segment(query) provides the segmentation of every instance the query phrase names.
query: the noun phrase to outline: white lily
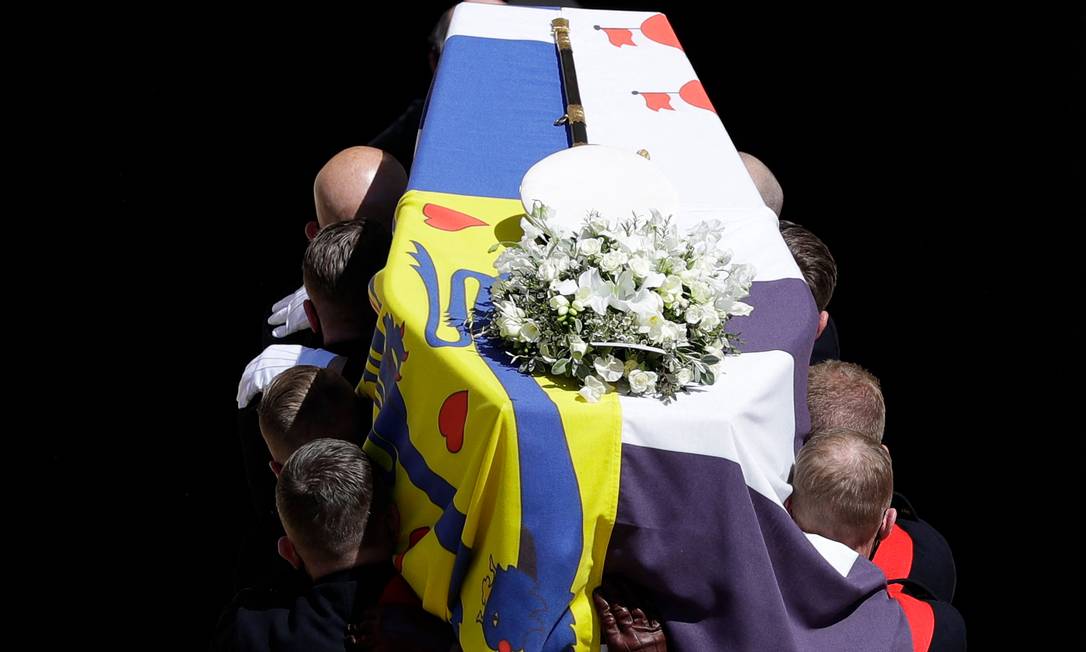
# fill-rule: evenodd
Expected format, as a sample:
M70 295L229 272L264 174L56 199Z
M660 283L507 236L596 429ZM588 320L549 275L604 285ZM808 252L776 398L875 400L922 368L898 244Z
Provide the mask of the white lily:
M664 306L664 302L660 295L643 286L631 298L626 301L627 309L641 317L646 317L652 314L661 312Z
M609 305L621 311L625 312L629 312L628 300L633 298L636 293L636 286L632 272L626 270L618 277L617 282L613 283L611 289L611 296L609 299Z
M597 314L605 315L610 300L613 294L614 282L603 280L597 268L590 268L581 274L578 279L578 288L575 295L575 300L586 306L592 308Z

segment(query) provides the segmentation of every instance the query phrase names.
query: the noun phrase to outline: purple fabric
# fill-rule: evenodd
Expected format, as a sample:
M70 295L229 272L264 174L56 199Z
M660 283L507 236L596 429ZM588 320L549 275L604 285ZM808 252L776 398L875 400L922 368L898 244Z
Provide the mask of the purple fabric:
M665 626L669 649L680 652L709 650L840 651L911 651L911 636L902 612L885 591L885 577L869 560L857 559L847 579L834 570L810 544L783 508L748 488L738 464L722 458L623 445L619 507L606 563L607 581L625 584Z
M744 317L733 317L728 322L726 331L740 334L739 350L744 353L778 350L789 352L806 364L810 357L818 322L818 312L809 287L801 279L781 279L777 280L753 283L749 297L743 300L755 307L751 315Z
M779 350L791 354L795 360L794 397L796 429L794 435L794 447L797 452L810 431L810 419L807 404L807 374L818 322L818 311L809 287L801 279L783 279L772 281L753 283L750 296L744 300L755 308L749 317L734 317L728 321L727 332L740 334L741 342L738 348L743 354Z

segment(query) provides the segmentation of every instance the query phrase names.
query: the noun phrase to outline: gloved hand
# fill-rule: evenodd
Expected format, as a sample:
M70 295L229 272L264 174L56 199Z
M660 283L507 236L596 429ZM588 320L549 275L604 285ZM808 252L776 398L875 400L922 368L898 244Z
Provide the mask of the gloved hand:
M282 338L310 327L304 308L304 303L309 297L303 285L298 290L277 302L272 307L272 314L267 320L269 325L276 326L272 331L272 335L277 338Z
M309 365L341 371L347 359L322 349L315 349L294 345L270 345L247 365L239 382L237 400L239 409L245 408L255 395L263 392L272 381L282 372L296 365Z
M641 609L635 607L632 611L614 601L608 603L598 588L593 594L593 601L601 619L601 629L609 651L614 652L667 652L666 640L660 624L655 620L648 618Z

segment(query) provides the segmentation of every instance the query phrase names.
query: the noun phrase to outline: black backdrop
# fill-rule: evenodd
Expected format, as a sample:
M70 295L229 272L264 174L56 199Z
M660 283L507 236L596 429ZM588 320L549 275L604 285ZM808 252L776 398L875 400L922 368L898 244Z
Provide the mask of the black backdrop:
M839 263L840 281L830 308L840 328L843 357L869 368L882 379L888 404L887 442L894 455L897 485L950 541L957 555L959 582L956 603L966 618L973 646L988 647L1015 621L1023 593L1013 588L1021 575L1048 575L1050 562L1020 562L1019 539L1048 540L1059 524L1025 524L1039 504L1011 500L1039 479L1029 463L1017 459L1028 441L1071 439L1075 429L1054 424L1054 408L1068 401L1073 382L1058 383L1029 352L1058 340L1058 331L1040 320L1030 302L1076 315L1075 294L1048 297L1042 259L1054 242L1031 242L1016 235L1021 226L1047 217L1027 211L1015 175L1036 166L1012 148L1035 136L1009 110L1015 52L984 17L896 7L849 10L630 1L581 3L589 7L664 10L738 148L756 154L774 170L786 190L783 217L810 226L829 244ZM162 449L145 482L165 517L152 560L165 590L162 606L181 630L170 642L201 649L220 607L230 598L239 535L248 524L248 507L234 425L236 381L246 361L258 352L258 327L271 303L298 286L304 222L312 216L311 178L335 151L372 138L429 85L425 37L442 9L424 3L398 9L182 20L182 34L161 43L155 33L131 34L132 46L118 51L115 64L122 74L114 120L124 148L115 180L128 218L170 225L144 253L153 259L158 299L127 298L154 327L145 350L152 367L156 351L169 350L174 386L147 408L142 431ZM140 54L146 47L165 54L149 70Z

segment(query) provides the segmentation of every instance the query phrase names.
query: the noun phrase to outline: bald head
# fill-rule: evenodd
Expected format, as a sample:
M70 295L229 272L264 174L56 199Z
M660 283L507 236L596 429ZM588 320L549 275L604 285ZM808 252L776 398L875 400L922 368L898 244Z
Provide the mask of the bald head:
M365 146L358 146L343 150L330 159L317 174L314 184L314 200L319 226L323 228L335 223L359 219L378 221L390 231L396 205L406 189L407 175L403 167L395 158L379 149Z
M891 459L886 448L869 438L854 431L838 429L814 435L800 450L796 457L790 508L793 518L802 530L837 541L854 549L864 548L873 542L890 507L893 491L893 476Z
M783 192L782 187L768 167L756 157L744 152L738 153L764 202L779 218L783 204Z

